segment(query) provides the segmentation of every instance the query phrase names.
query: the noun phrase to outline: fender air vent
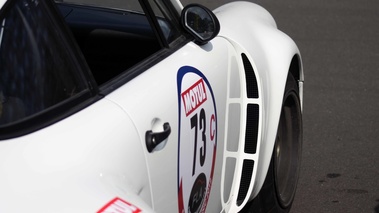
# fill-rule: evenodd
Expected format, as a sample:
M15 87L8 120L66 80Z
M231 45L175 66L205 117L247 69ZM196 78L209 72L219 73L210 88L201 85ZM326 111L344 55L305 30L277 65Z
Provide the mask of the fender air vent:
M224 148L223 164L221 182L222 180L221 188L223 208L225 212L240 212L249 201L249 198L256 192L254 188L257 175L257 169L260 163L260 157L262 138L261 130L262 128L263 107L262 98L262 88L259 73L252 58L247 54L240 52L240 58L234 58L231 62L231 66L228 72L227 88L228 90L225 123L226 127L224 137L225 141Z
M244 149L245 153L251 154L255 154L256 152L257 141L258 135L259 115L259 105L255 104L248 104L247 107L247 111L245 139L245 145Z
M246 197L248 192L252 176L254 165L254 161L252 160L244 160L240 184L237 200L237 205L239 206L242 204Z
M245 54L241 54L244 66L246 82L247 97L250 98L259 98L258 91L257 81L256 78L253 67Z

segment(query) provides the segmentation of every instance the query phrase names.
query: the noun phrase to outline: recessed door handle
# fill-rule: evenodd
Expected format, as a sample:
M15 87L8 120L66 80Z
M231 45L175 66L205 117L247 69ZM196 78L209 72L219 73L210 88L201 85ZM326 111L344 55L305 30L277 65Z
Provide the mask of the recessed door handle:
M165 129L161 132L153 132L151 131L152 130L146 131L145 137L147 149L150 153L151 152L161 143L167 139L171 132L171 128L168 122L167 122L163 124L163 129Z

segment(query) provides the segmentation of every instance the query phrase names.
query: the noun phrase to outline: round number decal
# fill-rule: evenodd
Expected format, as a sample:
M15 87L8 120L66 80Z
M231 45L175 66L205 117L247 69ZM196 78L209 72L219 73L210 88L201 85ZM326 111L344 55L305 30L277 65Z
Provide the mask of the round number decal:
M217 118L215 101L212 89L207 79L200 71L192 67L186 66L179 69L177 76L179 116L179 135L178 158L178 201L180 213L194 213L205 212L211 188L216 154L217 138Z

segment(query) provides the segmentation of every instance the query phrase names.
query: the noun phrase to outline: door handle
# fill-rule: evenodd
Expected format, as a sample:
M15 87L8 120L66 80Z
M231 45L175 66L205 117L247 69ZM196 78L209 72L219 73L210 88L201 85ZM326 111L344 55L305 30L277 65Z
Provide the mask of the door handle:
M163 124L163 129L165 129L161 132L152 132L152 130L146 131L145 138L147 149L150 152L152 152L159 144L163 142L167 139L171 132L171 128L168 122L167 122Z

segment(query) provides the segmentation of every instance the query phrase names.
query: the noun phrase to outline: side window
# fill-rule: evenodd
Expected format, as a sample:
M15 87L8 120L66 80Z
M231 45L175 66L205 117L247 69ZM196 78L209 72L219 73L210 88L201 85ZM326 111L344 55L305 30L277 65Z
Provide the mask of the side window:
M138 9L139 4L137 0L127 1L122 0L114 1L102 1L76 0L72 2L64 0L56 3L81 51L98 85L101 86L123 73L128 69L160 50L161 47L146 17L141 11L143 9ZM137 9L139 11L134 11L124 8L129 6L133 9ZM123 8L121 9L112 9L114 8Z
M44 1L26 0L15 0L3 10L0 19L1 26L0 33L0 127L12 124L40 114L45 110L47 110L76 96L83 91L87 89L85 82L77 66L75 66L59 33L51 21Z
M90 69L97 83L101 89L114 79L121 75L128 76L129 71L136 65L147 61L146 59L152 56L167 46L162 43L162 38L170 42L174 40L180 36L178 30L172 26L169 19L167 19L167 11L162 10L163 7L152 0L148 5L154 7L153 11L156 15L154 24L159 25L163 35L159 36L149 20L149 15L145 14L139 0L121 0L105 1L83 0L55 0L56 4L65 20L83 54ZM109 87L115 88L113 85Z

